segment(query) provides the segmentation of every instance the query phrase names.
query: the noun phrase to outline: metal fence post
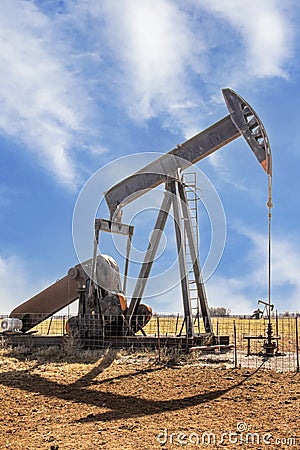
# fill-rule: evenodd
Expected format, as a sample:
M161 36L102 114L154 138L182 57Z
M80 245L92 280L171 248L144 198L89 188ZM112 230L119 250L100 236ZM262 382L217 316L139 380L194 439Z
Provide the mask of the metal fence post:
M157 342L158 352L158 357L159 361L161 360L161 356L160 339L160 328L159 317L157 314L157 330L158 338Z
M236 322L234 319L233 323L234 339L234 367L237 368L237 341L236 326Z
M300 369L299 364L299 347L298 330L298 315L296 312L295 323L296 339L296 350L297 366L297 371L299 374Z

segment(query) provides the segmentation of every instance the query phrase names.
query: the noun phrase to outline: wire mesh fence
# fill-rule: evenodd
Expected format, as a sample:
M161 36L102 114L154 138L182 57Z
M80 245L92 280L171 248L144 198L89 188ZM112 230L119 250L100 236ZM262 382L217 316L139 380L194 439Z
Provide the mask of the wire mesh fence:
M117 347L149 347L163 349L169 347L176 347L180 350L187 348L192 351L196 360L203 364L225 364L229 366L253 368L263 367L281 371L299 371L299 317L295 314L289 317L272 317L271 322L274 351L272 357L266 356L265 348L267 337L268 318L253 319L248 317L213 317L212 322L214 334L214 338L206 333L202 318L194 318L194 337L186 336L186 324L184 318L181 314L155 314L145 326L141 326L138 318L134 318L136 331L133 336L127 335L124 329L124 322L114 316L105 318L106 326L102 327L100 318L90 317L85 317L84 322L78 322L77 316L56 315L44 320L30 330L29 335L35 338L42 337L71 339L78 338L88 346L100 348L110 345ZM4 337L9 335L20 336L23 334L15 330L11 334L0 328ZM0 325L7 316L8 315L0 315ZM223 345L227 342L232 345Z

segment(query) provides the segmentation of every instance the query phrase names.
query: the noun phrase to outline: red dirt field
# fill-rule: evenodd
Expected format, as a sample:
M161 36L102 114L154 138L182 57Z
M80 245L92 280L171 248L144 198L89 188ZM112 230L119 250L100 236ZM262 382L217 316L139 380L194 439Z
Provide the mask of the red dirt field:
M253 449L300 448L300 396L299 373L280 373L264 370L229 369L224 366L210 367L201 366L196 359L181 362L164 356L160 362L154 353L128 355L123 352L109 351L102 356L98 353L87 352L80 355L79 361L51 350L25 356L16 352L2 349L0 353L0 448L18 450L130 449L138 450L190 448Z

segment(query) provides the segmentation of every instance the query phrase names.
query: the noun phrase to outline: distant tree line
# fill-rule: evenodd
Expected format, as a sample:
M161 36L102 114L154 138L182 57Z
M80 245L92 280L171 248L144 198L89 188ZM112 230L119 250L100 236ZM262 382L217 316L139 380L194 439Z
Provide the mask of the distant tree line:
M223 307L210 307L209 309L211 317L227 317L230 315L231 311L230 309Z
M279 317L294 317L299 316L299 313L290 312L288 311L284 311L283 313L279 313Z

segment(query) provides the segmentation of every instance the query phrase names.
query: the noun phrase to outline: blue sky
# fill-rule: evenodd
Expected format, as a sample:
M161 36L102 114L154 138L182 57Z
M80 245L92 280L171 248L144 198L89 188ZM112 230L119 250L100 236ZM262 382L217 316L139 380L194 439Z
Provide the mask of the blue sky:
M0 207L0 312L9 312L13 307L64 275L77 261L72 238L72 216L78 195L91 176L105 165L128 155L150 152L165 152L228 114L220 93L223 87L233 88L255 108L266 127L271 142L274 169L273 250L272 299L280 311L299 310L300 282L298 271L300 264L299 212L299 81L299 2L295 0L252 0L251 5L235 0L124 0L38 1L2 0L0 16L0 146L1 150ZM267 178L243 139L239 139L197 164L217 190L224 208L227 224L227 239L221 262L206 285L210 306L226 306L236 313L248 313L255 308L258 299L267 297ZM176 290L147 300L156 311L180 311L181 303ZM140 227L137 231L136 246L143 250L146 246L148 216L139 216ZM209 246L206 225L200 231L203 254ZM131 167L125 164L116 174L116 181L130 173ZM171 226L166 232L170 245L175 243ZM99 202L103 195L99 184Z

